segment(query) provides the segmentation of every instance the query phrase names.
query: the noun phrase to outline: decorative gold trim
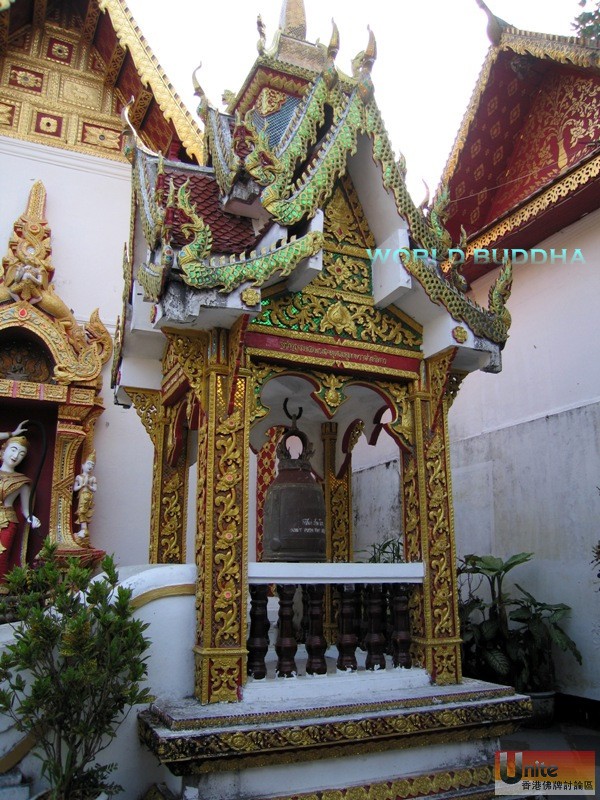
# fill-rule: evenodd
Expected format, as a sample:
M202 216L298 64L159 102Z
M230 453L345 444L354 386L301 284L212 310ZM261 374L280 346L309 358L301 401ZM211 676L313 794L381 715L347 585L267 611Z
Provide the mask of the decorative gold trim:
M425 774L383 782L379 781L362 786L354 786L346 788L325 789L310 793L294 794L292 800L401 800L435 794L436 798L453 797L457 791L461 791L460 796L472 800L492 797L494 793L493 768L486 763L478 766ZM290 794L271 799L273 800L290 800Z
M363 365L358 362L348 362L343 364L344 368L357 373L363 372L369 374L378 373L400 378L414 379L418 374L414 372L385 367L368 365ZM274 353L273 351L256 348L247 348L246 352L249 356L254 357L272 359L289 364L298 364L298 360L291 354ZM307 365L331 368L333 359L323 359L315 357L302 357L302 364Z
M173 772L202 773L220 769L222 765L229 769L244 765L274 764L291 758L300 761L392 749L400 749L436 743L463 741L491 737L495 726L514 730L517 721L530 715L531 703L530 698L515 696L466 704L454 693L454 704L441 707L423 706L419 709L403 711L397 706L384 714L377 710L364 716L357 716L358 707L350 718L342 716L339 709L331 708L320 722L315 723L313 709L300 711L304 715L294 723L273 725L271 719L261 713L253 723L245 725L234 724L230 718L212 718L206 730L193 729L194 720L179 721L185 728L178 737L174 730L164 731L168 722L163 713L156 719L151 710L140 714L140 737Z
M572 171L523 206L517 211L500 220L489 230L481 234L474 240L470 242L465 250L465 261L471 260L475 249L484 249L499 241L510 232L518 229L535 218L542 212L553 206L575 191L600 175L600 154ZM445 262L442 266L445 271L450 268L449 262Z
M203 164L202 132L173 88L127 7L125 0L97 0L101 11L108 12L120 44L129 49L142 83L150 86L157 102L166 119L172 121L179 137L188 154L196 159L199 164Z
M503 700L512 702L516 696L513 687L485 684L478 688L466 689L464 684L456 687L456 692L435 693L435 687L431 687L431 695L389 700L379 700L367 703L342 703L328 706L310 707L310 718L320 719L334 715L345 716L370 713L385 714L392 711L417 709L421 707L433 707L440 709L447 705L492 702ZM261 721L270 724L285 722L300 722L306 718L306 709L248 712L243 713L238 711L240 706L223 707L222 714L207 716L202 706L198 704L194 713L191 708L176 708L172 710L168 707L159 709L161 717L170 730L175 731L201 730L214 727L217 723L219 728L236 727L242 725L255 726Z
M404 357L417 360L422 360L424 356L421 350L412 350L380 344L372 343L354 339L328 336L281 328L257 324L254 320L250 325L249 330L268 335L303 341L332 345L338 347L364 350L368 352L386 353L395 356ZM323 295L329 297L336 296L327 294L322 290Z
M13 768L36 746L37 740L32 734L27 734L0 759L0 774L4 774Z
M146 591L138 595L132 599L131 604L132 609L136 610L156 600L162 599L166 597L185 596L195 595L196 588L195 584L181 584L176 586L166 586Z

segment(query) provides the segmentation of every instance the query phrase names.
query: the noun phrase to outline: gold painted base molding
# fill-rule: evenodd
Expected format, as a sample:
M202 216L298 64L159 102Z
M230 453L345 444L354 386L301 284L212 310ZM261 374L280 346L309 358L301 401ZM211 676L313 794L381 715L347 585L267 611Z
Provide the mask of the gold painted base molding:
M512 688L470 680L460 685L405 691L401 696L383 701L357 703L357 698L340 695L326 706L318 707L308 701L299 705L279 703L273 711L266 711L264 705L253 708L252 703L202 705L191 699L163 705L154 704L138 718L140 738L175 775L189 775L338 757L393 750L489 739L514 731L530 713L530 698L515 694Z

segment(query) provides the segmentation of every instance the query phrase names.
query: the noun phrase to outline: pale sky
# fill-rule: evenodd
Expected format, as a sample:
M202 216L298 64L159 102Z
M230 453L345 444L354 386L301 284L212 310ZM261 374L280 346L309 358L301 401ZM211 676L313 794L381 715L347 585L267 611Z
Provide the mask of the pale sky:
M378 57L372 72L376 97L396 154L402 150L408 162L407 184L417 203L424 198L423 178L434 193L489 46L486 31L487 19L474 0L368 0L305 0L308 41L329 42L332 16L340 30L341 48L335 63L349 74L351 58L366 47L369 24L377 39ZM281 6L280 0L225 0L209 3L193 0L127 0L132 13L177 91L194 111L197 104L191 90L191 72L202 61L199 80L210 100L220 109L223 89L238 91L257 55L256 16L260 13L266 26L268 47L277 28ZM486 0L495 14L519 29L572 36L571 23L580 10L577 0Z

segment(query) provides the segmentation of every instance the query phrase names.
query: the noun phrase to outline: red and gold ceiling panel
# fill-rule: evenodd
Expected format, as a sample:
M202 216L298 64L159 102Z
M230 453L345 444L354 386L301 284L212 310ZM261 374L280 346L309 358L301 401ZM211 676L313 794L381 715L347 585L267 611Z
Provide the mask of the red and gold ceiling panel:
M496 188L504 179L504 174L520 131L527 117L538 87L549 65L526 56L519 56L511 52L503 52L498 55L472 121L456 168L452 176L449 187L452 200L447 226L456 241L459 237L462 224L469 235L482 227L488 219Z
M503 185L497 190L488 216L487 223L503 216L541 188L549 184L591 154L600 137L600 78L594 75L587 75L579 71L561 68L548 73L538 90L515 146L509 165L504 175Z
M175 133L171 124L165 120L164 116L156 102L152 102L146 115L143 123L142 130L143 136L153 150L160 152L166 155L170 154L171 145L175 137Z
M8 42L4 56L0 61L0 134L120 160L121 122L116 112L113 92L104 83L104 72L91 71L88 64L98 57L94 47L85 43L75 31L47 22L40 28L31 24L33 8L20 0L10 8L17 16L12 19L27 20L27 26ZM68 22L78 19L81 25L87 5L84 0L75 0L68 8L62 3L60 18ZM48 13L55 6L48 4Z
M31 0L14 0L9 9L0 15L0 133L17 138L46 140L50 137L60 146L114 158L122 158L115 144L120 138L121 121L118 116L119 107L133 95L138 100L131 118L141 128L143 139L151 149L188 161L202 156L201 132L175 93L167 93L168 111L162 111L155 102L156 80L163 88L166 78L156 63L127 9L119 3L112 3L107 13L101 13L96 0L48 0L42 3ZM146 76L150 70L150 85L144 88L138 75L141 68ZM130 34L127 47L120 45L119 40L125 34ZM53 124L40 122L42 118L55 119L56 126L51 134ZM181 138L192 156L182 153Z
M132 96L137 97L140 92L142 87L140 79L130 54L128 52L123 62L123 64L117 79L116 86L125 102L129 101Z
M99 20L94 38L93 43L99 55L103 60L105 64L109 63L114 50L118 43L117 36L111 23L110 18L107 14L102 14Z

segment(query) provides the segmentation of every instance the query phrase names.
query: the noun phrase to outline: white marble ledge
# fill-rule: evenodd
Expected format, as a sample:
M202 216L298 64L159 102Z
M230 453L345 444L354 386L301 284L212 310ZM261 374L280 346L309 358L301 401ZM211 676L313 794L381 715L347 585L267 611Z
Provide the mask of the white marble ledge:
M328 563L302 562L250 562L248 566L248 581L250 585L263 584L382 584L402 583L419 584L423 582L425 565L421 562L415 563Z

